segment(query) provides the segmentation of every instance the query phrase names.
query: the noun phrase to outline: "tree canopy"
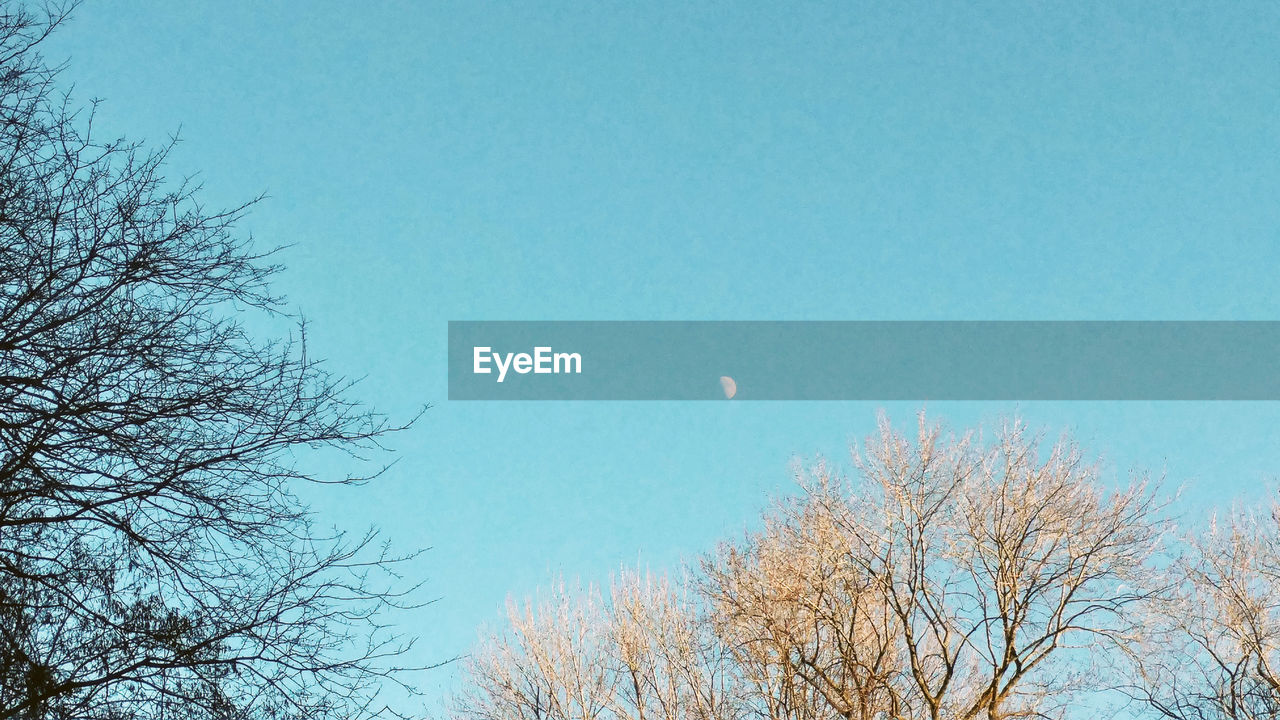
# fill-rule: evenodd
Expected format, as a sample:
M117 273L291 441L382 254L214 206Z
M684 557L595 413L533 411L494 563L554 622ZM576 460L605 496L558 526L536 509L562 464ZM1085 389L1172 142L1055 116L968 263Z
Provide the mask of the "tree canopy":
M356 537L320 531L294 491L301 481L359 483L364 477L303 471L295 460L298 452L330 447L357 457L397 427L350 398L350 383L329 373L307 353L303 328L290 338L258 340L245 329L245 318L257 313L280 317L285 308L267 284L279 268L235 228L249 206L210 211L200 203L197 188L164 179L167 151L95 136L92 106L80 108L58 89L59 73L40 56L40 44L66 16L67 7L6 6L0 18L0 718L354 718L386 715L379 694L407 643L387 630L386 611L406 601L393 578L395 562L372 534Z
M1106 713L1174 720L1271 720L1280 710L1280 511L1245 510L1176 532L1153 488L1141 473L1129 482L1108 482L1069 437L1048 446L1015 423L989 439L949 434L922 419L917 435L906 435L882 420L880 432L855 451L849 475L823 463L800 473L800 492L766 513L758 530L722 544L676 582L628 570L606 590L569 590L563 583L536 600L512 604L505 629L487 635L471 657L452 712L464 720L739 720L750 717L771 720L996 720L1091 717Z

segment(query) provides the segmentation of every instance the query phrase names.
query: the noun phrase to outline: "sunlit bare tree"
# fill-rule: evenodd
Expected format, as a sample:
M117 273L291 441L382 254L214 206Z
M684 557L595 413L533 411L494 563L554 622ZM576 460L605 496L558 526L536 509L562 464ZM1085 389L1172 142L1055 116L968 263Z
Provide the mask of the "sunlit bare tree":
M1018 425L1007 426L985 448L971 437L949 439L921 418L917 437L909 440L882 421L879 437L854 457L858 472L846 491L850 506L839 522L853 558L876 583L895 619L908 669L901 691L907 717L1016 719L1058 713L1073 691L1091 685L1088 659L1111 646L1131 643L1139 634L1138 604L1151 594L1144 565L1160 539L1159 507L1144 482L1107 492L1095 466L1084 462L1076 445L1064 440L1042 452L1042 444Z
M1280 505L1267 510L1237 510L1223 519L1214 519L1203 532L1192 534L1168 572L1176 589L1172 596L1152 604L1151 637L1133 654L1138 678L1131 691L1158 716L1182 720L1272 720L1280 715Z
M727 544L703 563L700 590L709 607L713 630L731 654L745 691L746 706L763 718L846 718L864 720L898 714L902 702L895 684L901 677L903 657L889 610L872 578L850 556L846 540L838 524L847 507L831 491L825 470L819 470L820 484L809 486L809 493L799 501L786 503L766 520L765 529L741 544Z
M917 434L909 438L882 421L879 434L854 455L854 473L842 478L823 465L802 474L802 494L766 516L762 530L724 546L703 561L695 581L697 607L681 610L679 617L702 624L717 648L715 671L735 697L733 716L791 720L909 718L1002 720L1063 715L1078 690L1118 684L1095 671L1096 660L1131 647L1142 638L1142 605L1162 589L1147 565L1162 539L1160 507L1143 481L1108 490L1096 465L1086 463L1069 440L1048 446L1016 424L1007 426L987 445L972 437L953 438L921 418ZM485 651L469 682L487 688L494 676L521 675L531 664L519 654ZM564 619L556 633L586 625L597 639L615 624L605 616ZM661 604L637 603L637 626L657 627ZM545 671L536 676L550 688L566 686ZM609 660L587 662L609 679ZM561 664L576 652L564 644ZM516 717L496 711L485 718Z
M506 630L489 635L467 661L468 688L453 704L454 715L479 720L582 720L634 718L638 720L722 720L734 717L732 683L719 649L697 621L690 605L674 592L664 579L626 572L614 582L607 597L592 589L573 591L561 583L538 601L510 605Z
M610 638L617 648L616 665L622 676L624 705L616 708L618 717L631 717L630 708L635 708L635 716L665 720L717 720L732 717L738 696L730 662L722 646L687 597L673 589L665 578L626 572L612 586Z

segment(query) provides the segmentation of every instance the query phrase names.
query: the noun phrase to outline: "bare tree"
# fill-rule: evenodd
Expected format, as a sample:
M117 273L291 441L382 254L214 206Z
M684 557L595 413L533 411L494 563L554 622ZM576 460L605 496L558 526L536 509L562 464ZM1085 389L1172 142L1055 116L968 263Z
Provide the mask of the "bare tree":
M1130 690L1158 716L1183 720L1258 720L1280 718L1280 504L1267 511L1237 510L1222 521L1215 519L1203 533L1191 535L1170 571L1176 591L1152 604L1151 636L1133 655L1138 680Z
M1080 664L1107 647L1133 642L1139 631L1137 605L1148 596L1145 567L1161 536L1157 505L1144 482L1107 494L1095 466L1084 463L1077 447L1064 439L1041 456L1041 443L1017 424L1002 429L990 447L981 447L970 437L949 440L922 418L916 440L910 441L882 421L880 436L854 458L860 475L849 489L849 508L839 520L853 559L876 584L894 617L909 671L901 690L906 717L1007 719L1056 713L1073 690L1088 686L1092 675Z
M635 717L657 720L719 720L733 716L733 710L739 699L729 658L694 603L674 589L664 577L625 572L612 586L610 636L617 649L616 665L622 677L624 705L617 708L616 716L630 716L629 708L635 708Z
M972 437L953 438L921 419L917 437L907 438L882 421L879 435L854 457L856 474L843 479L822 466L802 476L803 495L765 517L764 530L723 546L703 562L696 582L698 606L680 614L704 625L729 667L715 666L736 697L732 716L789 720L911 718L1004 720L1064 714L1075 691L1106 684L1092 668L1097 659L1131 647L1142 636L1140 605L1160 589L1150 581L1148 561L1163 536L1160 508L1144 481L1108 493L1096 466L1084 463L1076 446L1066 440L1047 448L1018 425L1007 426L986 447ZM491 688L493 677L527 676L531 654L487 651L468 683ZM561 613L553 635L578 632L579 622L598 628L614 626L597 616L570 618ZM543 695L565 684L549 672L537 672ZM591 661L613 698L608 660ZM657 617L654 604L636 616ZM485 718L517 717L492 710ZM572 644L561 644L566 657L574 657Z
M467 662L468 671L475 680L474 691L458 703L461 714L476 718L540 720L590 720L601 717L614 700L617 689L609 671L605 637L606 621L599 594L591 590L579 598L561 583L542 603L508 607L509 634L491 636Z
M192 188L165 183L161 171L167 153L94 137L92 109L78 112L54 90L58 74L38 56L39 42L64 18L66 7L6 6L0 17L0 718L360 718L384 714L379 692L404 644L385 632L383 612L401 601L391 588L392 559L368 536L353 539L319 532L290 488L299 481L359 482L359 477L310 475L293 464L295 451L327 447L354 454L373 449L392 426L347 398L348 383L326 373L299 342L257 342L238 320L253 312L280 315L280 302L266 286L276 268L232 232L245 207L211 213L200 206Z
M675 593L664 579L626 572L613 583L607 600L597 590L571 591L562 583L539 602L509 605L507 631L489 635L467 661L468 687L455 699L452 712L456 717L486 720L725 720L737 716L733 709L736 696L722 650L706 634L688 602Z
M801 500L785 503L776 514L767 518L763 532L749 536L744 544L724 544L716 554L703 562L700 590L708 605L715 633L732 655L753 713L766 718L845 718L861 720L898 715L902 701L895 684L901 677L904 660L889 611L871 577L850 557L848 544L838 524L846 506L830 491L830 475L821 466L817 472L818 481Z

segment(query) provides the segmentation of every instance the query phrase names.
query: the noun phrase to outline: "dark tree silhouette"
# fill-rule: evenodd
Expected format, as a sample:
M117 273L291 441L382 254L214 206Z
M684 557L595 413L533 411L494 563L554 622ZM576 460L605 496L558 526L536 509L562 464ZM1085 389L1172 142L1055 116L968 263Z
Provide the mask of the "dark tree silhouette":
M329 375L306 355L304 336L263 343L248 335L241 319L258 312L281 317L281 302L266 285L277 268L232 231L248 206L211 213L199 205L190 186L167 184L160 174L167 150L152 152L124 141L100 142L92 133L92 107L78 111L55 87L58 72L40 57L37 46L66 17L66 6L6 6L0 18L0 718L357 718L389 715L379 693L403 676L394 663L407 644L385 625L385 611L406 605L394 573L396 560L371 535L355 538L319 532L290 488L304 481L361 482L356 476L328 478L297 469L293 456L298 449L336 448L358 458L396 427L347 398L350 382Z

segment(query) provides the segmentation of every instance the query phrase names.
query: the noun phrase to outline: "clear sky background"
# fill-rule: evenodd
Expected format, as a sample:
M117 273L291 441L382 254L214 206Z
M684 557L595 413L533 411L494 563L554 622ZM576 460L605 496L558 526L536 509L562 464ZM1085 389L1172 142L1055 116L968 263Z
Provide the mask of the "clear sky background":
M102 96L98 132L158 142L182 128L169 175L198 174L211 207L269 194L243 225L265 245L291 243L278 286L311 321L311 349L347 375L366 376L360 395L397 417L434 405L414 428L393 439L401 460L376 486L307 492L322 519L353 529L376 523L399 548L432 547L417 568L438 602L405 619L426 662L466 653L480 623L498 620L506 596L528 594L557 574L599 582L625 564L671 569L747 526L771 497L792 489L790 463L820 454L844 463L848 444L872 431L878 405L867 403L448 403L444 345L448 319L698 319L1280 319L1280 41L1280 5L1272 3L799 3L183 2L89 0L46 48L81 101ZM1280 404L1257 403L933 403L928 411L958 428L1018 413L1034 427L1075 433L1117 479L1144 467L1185 488L1186 513L1261 497L1280 471ZM886 407L895 422L907 426L924 401ZM447 668L425 678L437 694L454 676Z

